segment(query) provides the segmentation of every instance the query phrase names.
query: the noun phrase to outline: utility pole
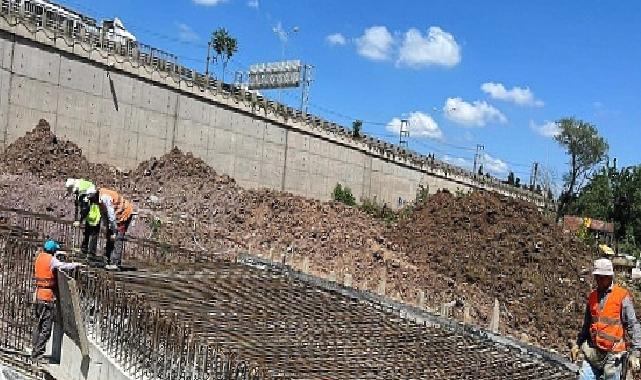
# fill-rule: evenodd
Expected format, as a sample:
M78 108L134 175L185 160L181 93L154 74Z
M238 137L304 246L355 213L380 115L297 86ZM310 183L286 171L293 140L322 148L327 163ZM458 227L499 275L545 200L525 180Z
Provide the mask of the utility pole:
M407 148L408 147L409 133L409 123L407 119L403 119L400 121L399 140L399 146Z
M530 178L530 188L535 191L536 187L538 172L538 168L539 164L538 162L534 162L532 168L532 170Z
M301 105L300 110L303 115L307 114L309 99L309 95L312 78L312 72L313 66L311 65L303 64L302 67L301 95Z
M480 144L476 144L476 151L474 159L474 166L473 175L476 176L479 165L483 166L482 165L482 156L480 152L485 150L484 149L484 145Z

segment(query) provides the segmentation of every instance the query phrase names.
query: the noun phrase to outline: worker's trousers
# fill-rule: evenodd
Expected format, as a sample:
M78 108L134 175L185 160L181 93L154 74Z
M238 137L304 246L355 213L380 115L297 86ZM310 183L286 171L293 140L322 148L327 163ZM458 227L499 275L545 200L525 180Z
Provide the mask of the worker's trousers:
M53 302L37 301L35 308L35 315L36 323L34 327L32 339L32 358L40 358L45 352L47 343L51 335L55 312L55 303Z
M584 360L580 371L578 380L621 380L622 361L627 358L621 354L609 354L602 366L591 365L587 360Z
M123 222L118 223L116 227L116 231L112 231L108 226L107 231L106 256L110 264L120 266L121 264L122 254L124 247L124 241L125 235L127 231L132 220L132 215L128 219ZM111 238L114 233L116 234L115 241Z
M89 223L85 223L84 233L83 238L81 249L84 255L96 256L98 238L100 230L100 224L92 227Z

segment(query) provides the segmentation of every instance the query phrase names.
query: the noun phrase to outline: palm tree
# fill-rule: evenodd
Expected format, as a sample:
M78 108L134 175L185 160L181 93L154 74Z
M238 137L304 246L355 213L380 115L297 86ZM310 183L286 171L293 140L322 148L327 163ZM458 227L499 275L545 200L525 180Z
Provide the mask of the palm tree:
M236 53L238 49L237 40L229 34L229 32L224 28L218 28L213 34L213 47L216 54L218 58L220 58L223 64L222 73L222 79L224 83L224 77L227 65L232 56Z

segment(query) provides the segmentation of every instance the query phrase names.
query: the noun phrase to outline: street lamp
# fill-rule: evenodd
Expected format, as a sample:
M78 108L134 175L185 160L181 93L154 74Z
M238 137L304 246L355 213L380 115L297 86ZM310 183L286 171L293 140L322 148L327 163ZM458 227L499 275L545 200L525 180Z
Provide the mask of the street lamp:
M283 60L285 59L285 55L286 45L291 35L300 31L300 29L298 26L294 26L291 30L287 31L288 30L283 30L282 28L274 27L273 30L279 37L281 41L281 59Z
M285 55L286 45L291 35L300 31L300 28L297 26L292 27L292 29L288 31L283 29L279 23L278 27L274 27L273 30L279 37L281 41L281 60L284 61L285 59ZM282 88L278 90L279 94L278 101L282 103L282 96L283 90Z

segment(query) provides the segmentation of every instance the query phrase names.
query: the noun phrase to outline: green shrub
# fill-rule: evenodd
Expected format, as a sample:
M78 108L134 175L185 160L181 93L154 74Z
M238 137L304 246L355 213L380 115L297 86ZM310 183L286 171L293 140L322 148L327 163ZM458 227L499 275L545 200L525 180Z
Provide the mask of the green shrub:
M397 213L393 210L385 205L382 205L376 202L376 200L366 198L362 200L360 208L365 212L373 217L385 220L386 222L391 223L397 221L398 217Z
M350 206L356 206L356 200L351 191L352 190L348 187L343 188L341 184L337 184L334 189L332 196L333 200L344 204Z

